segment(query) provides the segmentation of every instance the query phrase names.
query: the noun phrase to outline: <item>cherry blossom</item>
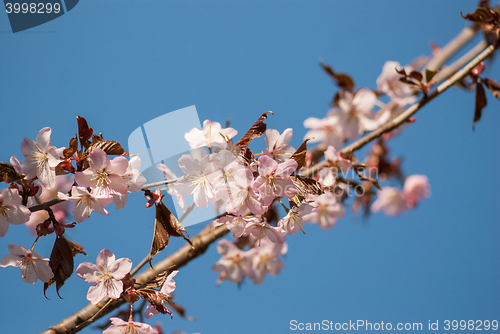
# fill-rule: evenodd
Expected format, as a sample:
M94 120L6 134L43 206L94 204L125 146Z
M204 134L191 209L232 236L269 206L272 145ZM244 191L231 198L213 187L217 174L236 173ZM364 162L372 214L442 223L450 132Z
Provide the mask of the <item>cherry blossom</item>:
M70 174L71 175L57 175L55 181L55 186L49 189L40 184L39 194L35 196L30 196L28 199L28 207L52 200L58 198L57 196L58 192L67 193L70 191L74 182L74 175ZM35 235L37 235L36 229L37 225L42 223L50 217L46 210L40 210L38 211L32 212L29 221L24 225ZM55 205L51 206L54 216L59 223L64 223L71 206L71 202L64 201Z
M128 192L122 195L113 194L113 201L116 209L120 209L124 207L128 200L128 193L133 193L141 191L142 188L146 182L146 178L140 173L141 161L140 156L135 156L130 159L126 172L122 176L128 188Z
M338 108L335 108L329 111L328 116L337 120L342 129L345 139L350 140L356 139L366 131L370 131L376 129L379 124L376 119L376 114L372 112L374 106L376 101L376 96L374 92L363 87L354 94L348 91L343 91L338 101Z
M284 266L279 257L284 255L287 253L288 247L286 243L282 244L277 244L266 240L262 240L260 247L253 248L253 255L251 259L253 274L254 274L252 278L254 284L261 284L264 280L267 273L275 276L279 274Z
M72 186L71 197L61 192L58 193L58 198L64 200L69 201L74 203L72 211L75 221L79 223L90 217L90 213L94 211L107 216L109 215L108 211L103 206L109 205L113 200L113 198L106 195L94 195L88 192L86 188L82 187Z
M107 154L101 148L93 148L88 157L90 168L88 168L82 172L76 172L75 177L76 182L81 186L92 188L92 192L97 195L125 195L128 190L128 186L122 176L126 173L129 163L125 157L116 157L110 161Z
M267 211L267 207L262 204L260 197L254 190L253 185L254 181L252 171L246 167L245 168L237 171L234 175L234 182L230 182L225 186L228 197L226 204L226 212L236 215L242 215L248 208L252 213L257 215L262 214Z
M304 232L303 229L304 221L303 216L311 212L312 208L308 203L302 203L300 207L291 208L288 212L286 216L279 220L277 226L282 228L288 235L292 235L300 231Z
M134 322L131 318L128 322L116 317L111 317L110 319L113 325L103 331L103 334L158 334L158 331L154 329L149 325L144 323Z
M406 201L403 195L400 190L394 187L383 187L381 191L379 191L377 200L371 205L371 211L375 212L382 211L386 214L390 216L394 216L399 214L407 210L408 206Z
M11 223L12 224L17 225L25 223L28 221L31 213L29 209L22 205L22 198L19 194L19 190L11 188L7 188L0 193L0 237L4 237L6 234Z
M237 248L235 244L225 239L218 241L217 249L222 258L213 265L211 269L221 274L217 282L219 285L224 279L228 279L231 282L236 283L240 283L245 276L250 278L254 277L251 266L250 259L253 256L252 251L242 251L241 249Z
M260 240L267 239L274 243L279 243L281 244L285 242L286 238L286 232L280 226L276 227L272 226L266 221L264 219L260 220L254 220L248 223L245 228L244 232L254 237L258 240L260 246Z
M22 164L23 173L27 179L32 179L36 176L45 187L50 188L54 187L56 174L55 169L58 164L62 161L63 155L64 147L58 149L53 146L50 139L51 131L52 131L50 127L45 127L40 130L35 141L25 137L21 144L21 151L25 158Z
M170 183L166 185L167 191L167 193L176 199L183 212L187 211L187 205L186 203L185 196L180 194L173 183ZM165 180L170 180L177 179L177 175L170 170L166 165L160 163L155 166L161 171L162 171L164 176Z
M343 143L344 135L343 130L339 121L338 117L327 116L327 117L323 119L319 119L314 117L309 117L303 122L304 128L308 128L312 129L308 131L304 137L304 139L310 139L309 143L322 142L326 145L331 145L338 149L340 149Z
M411 175L406 178L403 188L403 195L409 208L413 208L421 199L430 197L430 187L428 179L425 175Z
M184 155L178 160L178 164L185 174L175 184L176 190L182 195L188 195L193 194L194 202L199 208L205 208L208 206L208 202L214 202L215 198L212 187L206 175L213 173L216 169L213 155L207 155L200 160L202 161L196 159L190 155Z
M215 226L225 225L231 231L234 237L238 238L242 236L244 232L246 226L251 222L259 221L259 218L255 217L243 217L225 216L213 221L211 225L213 229Z
M87 294L87 298L92 304L96 304L106 296L114 299L118 299L123 291L123 282L121 281L131 269L132 263L130 259L126 258L121 258L115 261L115 255L107 249L103 249L97 257L96 264L88 262L81 263L76 270L77 275L89 283L94 283L94 285L90 287Z
M416 100L415 91L411 87L411 86L400 81L399 80L400 76L395 69L402 69L401 65L397 62L393 61L387 61L384 65L381 73L377 79L377 84L378 90L382 92L387 94L392 100L394 102L401 106L405 106L409 104L413 104ZM411 72L412 68L407 66L406 65L405 69L408 73Z
M21 164L16 156L17 155L13 155L10 159L10 163L14 168L17 173L21 175L24 175L22 168L22 164Z
M337 200L336 196L329 192L325 192L325 193L315 198L315 201L311 205L315 207L311 212L303 216L304 221L309 222L314 222L323 229L327 229L335 226L338 218L341 218L345 216L344 208Z
M229 150L226 149L222 149L216 153L212 154L212 163L211 167L213 171L207 175L207 178L211 184L214 190L214 194L217 200L221 200L226 201L230 195L227 192L227 185L231 182L235 182L234 174L239 170L245 169L243 162Z
M295 151L293 147L289 145L293 135L293 129L288 128L280 135L278 131L274 129L269 129L264 132L265 140L267 147L261 154L266 155L274 159L280 163L288 160Z
M236 130L232 128L228 128L222 129L220 123L207 120L205 120L203 124L203 130L201 130L194 128L185 134L185 138L188 142L191 148L207 147L211 148L215 146L222 148L226 148L227 140L233 138L237 134Z
M350 169L352 166L352 162L349 160L341 156L333 146L328 146L327 150L325 150L324 155L326 160L333 166L339 167L340 169L343 173L347 173Z
M4 256L0 261L0 267L4 267L11 266L20 268L22 274L21 277L24 282L34 284L39 279L46 283L54 276L49 265L49 259L43 257L31 250L27 250L25 247L18 245L8 245L8 248L11 254Z
M159 292L157 300L161 300L160 303L163 303L164 298L171 298L172 296L172 292L175 290L176 286L173 277L179 272L176 270L170 273L165 280ZM148 305L145 310L145 317L148 318L152 317L152 316L161 313L156 310L156 309L152 304L148 304Z
M297 191L289 177L297 168L297 162L293 159L289 159L282 163L278 163L270 157L263 155L258 159L259 167L258 166L259 175L255 180L254 185L254 189L258 189L259 194L261 197L263 205L268 206L272 203L276 196L281 197L291 198L295 195Z

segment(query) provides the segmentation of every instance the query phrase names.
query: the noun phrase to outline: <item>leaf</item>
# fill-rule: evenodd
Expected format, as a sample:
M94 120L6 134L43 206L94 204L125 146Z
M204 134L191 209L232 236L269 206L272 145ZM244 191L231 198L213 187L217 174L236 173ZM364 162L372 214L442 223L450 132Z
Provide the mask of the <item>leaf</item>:
M426 69L425 74L426 81L427 83L431 82L431 81L438 72L440 70L435 70L433 71Z
M409 77L416 80L420 82L423 80L423 76L420 72L416 71L411 71L409 75Z
M292 155L289 159L294 159L297 163L298 165L296 170L298 170L304 166L307 152L307 142L311 139L307 138L309 139L304 140L302 144L299 147Z
M263 121L267 119L267 113L275 114L271 111L266 111L268 112L263 113L259 118L245 134L235 145L240 148L240 153L246 160L253 158L253 153L249 152L248 146L250 142L254 139L262 136L266 129L266 125Z
M474 131L475 124L478 120L479 121L482 115L482 109L487 105L487 101L484 88L482 84L479 81L476 85L476 92L475 107L473 120L473 124L472 126Z
M349 75L342 73L335 73L332 67L328 65L326 65L320 61L320 65L325 72L333 79L338 87L344 90L353 91L355 86L354 81Z
M124 150L122 146L116 141L110 140L100 140L102 141L94 142L88 147L87 151L89 152L94 148L101 148L106 154L111 155L119 155L130 156L130 154Z
M74 267L74 256L79 253L87 255L83 250L83 246L70 241L63 236L57 236L50 256L50 260L49 264L54 274L54 277L44 284L44 295L45 295L47 288L55 282L57 294L61 298L59 294L59 290L64 284L67 279L72 275Z
M13 166L7 163L1 162L0 165L0 182L11 183L23 179L23 176L17 173L17 172Z
M183 237L186 241L192 245L191 241L189 239L189 235L184 227L170 211L165 205L165 204L161 202L156 205L156 213L154 233L152 244L150 252L149 257L150 266L152 267L151 262L152 258L166 247L168 244L170 236L175 237ZM184 233L187 235L186 237Z
M479 7L471 14L467 14L463 16L462 12L460 13L463 18L470 21L478 23L494 23L499 21L500 19L500 15L495 11L489 8Z
M77 116L78 130L78 135L80 142L81 146L87 149L90 144L89 140L92 136L93 132L93 129L88 126L86 119L80 116Z
M297 190L297 194L304 198L305 198L307 194L321 195L323 192L320 183L313 179L299 176L295 176L289 176Z
M75 137L70 140L68 148L64 149L63 154L66 159L67 159L74 155L78 148L78 134L75 134Z
M493 80L488 78L481 79L481 81L485 86L486 86L493 96L500 100L500 86L497 82Z

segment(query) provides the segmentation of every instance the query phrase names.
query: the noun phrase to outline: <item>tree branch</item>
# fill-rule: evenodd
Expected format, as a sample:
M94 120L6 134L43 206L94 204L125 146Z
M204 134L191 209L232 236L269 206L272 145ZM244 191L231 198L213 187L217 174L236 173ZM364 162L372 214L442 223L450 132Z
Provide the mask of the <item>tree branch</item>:
M64 201L58 198L56 198L47 202L41 203L41 204L30 207L29 210L32 212L34 212L42 210L46 210L50 208L52 206L57 204Z

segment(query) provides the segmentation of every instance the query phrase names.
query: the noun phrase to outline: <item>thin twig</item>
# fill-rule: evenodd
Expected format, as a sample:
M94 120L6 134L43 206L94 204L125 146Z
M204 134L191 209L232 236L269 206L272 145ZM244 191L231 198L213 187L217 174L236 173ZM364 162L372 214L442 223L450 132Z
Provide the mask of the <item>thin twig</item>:
M180 178L176 178L174 179L166 180L152 183L146 184L144 185L142 189L143 191L151 188L163 185L177 182L179 179Z
M33 206L28 209L32 212L33 212L50 209L48 208L59 203L63 202L63 200L62 200L58 198L51 200L38 205Z

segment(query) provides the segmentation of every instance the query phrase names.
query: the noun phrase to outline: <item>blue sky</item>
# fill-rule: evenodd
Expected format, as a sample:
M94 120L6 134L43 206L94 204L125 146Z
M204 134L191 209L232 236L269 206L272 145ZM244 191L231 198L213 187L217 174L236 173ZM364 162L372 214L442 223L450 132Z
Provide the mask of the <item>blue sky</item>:
M82 0L71 12L43 25L13 35L6 14L0 16L0 82L2 122L0 160L7 162L13 153L19 156L22 137L35 138L41 127L52 126L52 144L65 147L76 131L76 115L84 116L95 130L126 145L129 134L142 124L171 111L195 105L201 120L208 119L224 123L228 118L241 135L267 109L275 113L266 121L270 129L294 128L293 145L298 148L306 131L301 122L309 116L324 117L335 88L317 64L319 57L339 71L352 74L358 87L373 87L385 61L394 60L403 64L428 53L431 40L443 46L467 24L459 15L475 10L475 0L410 1L189 1ZM393 219L377 213L366 220L350 216L340 220L335 228L325 231L309 224L305 233L288 237L289 250L282 273L258 286L249 281L239 288L230 282L216 286L217 274L209 269L219 258L215 247L182 269L176 277L176 299L196 321L156 316L150 323L161 321L166 334L178 328L190 333L290 333L290 321L307 322L364 320L374 323L422 323L426 330L429 319L443 328L445 320L500 320L500 230L497 204L500 199L497 173L500 113L500 102L488 95L489 102L474 132L471 128L474 98L470 93L451 89L420 111L405 132L390 143L393 156L402 156L404 173L428 175L433 195L413 210ZM32 286L22 282L17 267L0 270L0 312L5 333L37 333L86 306L88 284L74 275L61 290L62 301L51 287L45 300L40 282ZM76 256L76 262L93 261L101 249L107 247L119 257L128 257L136 264L148 253L153 232L154 212L145 208L142 194L135 194L123 210L110 209L110 217L95 215L68 233L68 238L83 245L90 257ZM7 244L32 245L33 239L23 226L12 226L0 243L0 255L7 254ZM40 240L35 251L49 257L53 235ZM488 65L485 75L500 80L498 63ZM174 240L160 256L171 254L184 241ZM202 228L198 224L187 229L193 235ZM96 333L88 327L81 333Z

